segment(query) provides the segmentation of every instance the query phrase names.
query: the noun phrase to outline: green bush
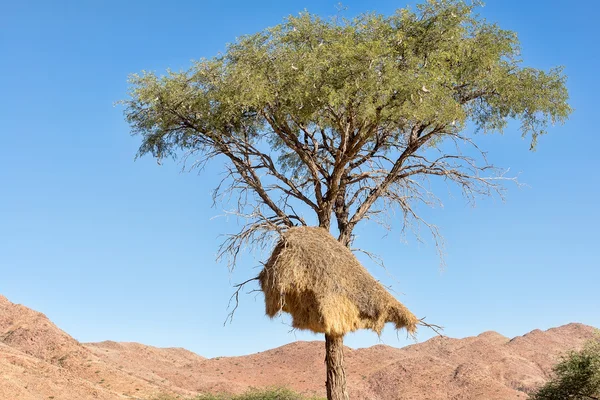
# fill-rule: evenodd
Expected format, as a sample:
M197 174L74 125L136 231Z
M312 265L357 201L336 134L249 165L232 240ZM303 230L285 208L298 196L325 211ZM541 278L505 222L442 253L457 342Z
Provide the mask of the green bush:
M553 378L547 383L530 396L530 400L563 400L567 399L578 400L585 400L600 399L600 335L597 338L588 342L581 351L573 351L563 356L561 360L553 369Z
M321 400L320 398L314 397L306 397L285 388L269 388L267 389L251 389L244 393L239 395L217 394L208 394L200 395L189 400ZM152 400L176 400L176 397L160 396Z

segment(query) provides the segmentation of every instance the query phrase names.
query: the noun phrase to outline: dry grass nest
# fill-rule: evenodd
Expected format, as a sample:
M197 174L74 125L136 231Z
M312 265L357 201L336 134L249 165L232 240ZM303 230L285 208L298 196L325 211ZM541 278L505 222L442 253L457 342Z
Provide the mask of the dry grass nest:
M377 281L365 269L350 250L339 242L325 229L316 227L294 227L283 233L271 256L265 265L259 276L260 286L265 295L266 314L272 318L282 311L292 314L294 328L332 335L342 335L360 329L370 329L380 334L386 322L393 323L397 329L405 328L408 332L413 333L419 320L402 304L397 300Z

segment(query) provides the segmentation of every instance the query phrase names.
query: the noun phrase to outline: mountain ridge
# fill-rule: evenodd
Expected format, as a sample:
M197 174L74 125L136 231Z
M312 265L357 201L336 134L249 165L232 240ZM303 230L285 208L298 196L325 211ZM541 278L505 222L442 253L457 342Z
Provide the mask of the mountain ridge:
M206 358L182 348L159 348L134 342L105 341L96 343L80 343L50 321L44 314L11 302L0 294L0 398L32 400L47 398L70 400L95 399L147 399L162 393L186 396L209 392L242 392L251 387L286 386L303 393L324 396L324 347L322 341L300 341L246 356ZM439 337L401 348L380 344L366 348L346 348L345 356L349 390L353 399L512 400L527 398L527 392L542 384L548 377L552 366L563 352L580 346L594 335L595 328L577 322L542 331L537 329L520 336L508 338L494 331L487 331L475 336L460 339Z

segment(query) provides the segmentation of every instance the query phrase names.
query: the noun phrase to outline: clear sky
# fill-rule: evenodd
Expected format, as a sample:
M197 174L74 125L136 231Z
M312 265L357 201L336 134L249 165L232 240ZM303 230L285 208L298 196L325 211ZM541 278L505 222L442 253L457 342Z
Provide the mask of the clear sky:
M131 137L120 108L112 104L126 96L128 74L144 70L186 69L192 59L214 56L238 36L280 23L284 16L306 9L324 16L336 14L336 1L116 1L4 1L0 9L0 294L46 314L55 323L80 341L134 341L152 345L184 347L205 356L248 354L294 341L322 339L310 333L291 332L286 318L272 321L265 317L261 295L244 295L232 324L223 325L232 284L256 275L260 258L244 257L235 274L228 274L225 264L217 264L214 257L222 234L235 231L236 224L223 218L212 219L223 210L211 207L210 191L216 184L221 165L217 161L201 174L180 173L181 166L171 162L159 167L151 157L133 161L139 138ZM512 126L504 135L480 136L479 142L494 163L519 174L526 188L509 187L507 202L486 198L472 208L460 197L444 196L445 207L423 211L426 218L440 227L446 239L446 267L442 270L433 243L402 242L398 228L389 234L370 224L360 227L356 244L384 257L394 281L379 267L364 261L374 275L401 293L398 297L418 315L445 327L445 334L458 338L493 330L510 337L571 322L580 322L600 327L600 272L598 245L600 221L598 163L599 52L597 22L600 6L596 1L489 0L480 11L487 19L519 33L526 63L539 68L565 65L574 113L566 125L552 128L533 154ZM367 331L349 335L345 343L356 348L381 343L398 347L413 342L387 328L381 338ZM370 9L387 15L406 2L347 0L347 17ZM417 339L423 341L432 335L423 328Z

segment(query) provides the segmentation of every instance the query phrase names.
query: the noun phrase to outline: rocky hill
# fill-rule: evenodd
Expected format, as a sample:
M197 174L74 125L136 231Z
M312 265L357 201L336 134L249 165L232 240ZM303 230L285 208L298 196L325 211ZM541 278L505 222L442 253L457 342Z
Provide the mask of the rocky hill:
M324 346L322 342L298 342L249 356L207 359L183 349L162 349L135 343L106 342L81 344L57 327L41 313L12 303L0 295L0 399L36 400L53 398L58 400L111 399L146 399L163 392L188 396L201 392L241 392L249 387L286 386L304 393L324 396ZM560 353L579 346L593 335L594 327L574 323L545 331L535 330L525 335L510 339L494 332L486 332L474 337L456 339L439 337L400 349L382 345L356 350L347 348L345 355L350 393L353 399L416 399L420 400L473 399L498 400L527 399L527 391L546 381L551 368Z

